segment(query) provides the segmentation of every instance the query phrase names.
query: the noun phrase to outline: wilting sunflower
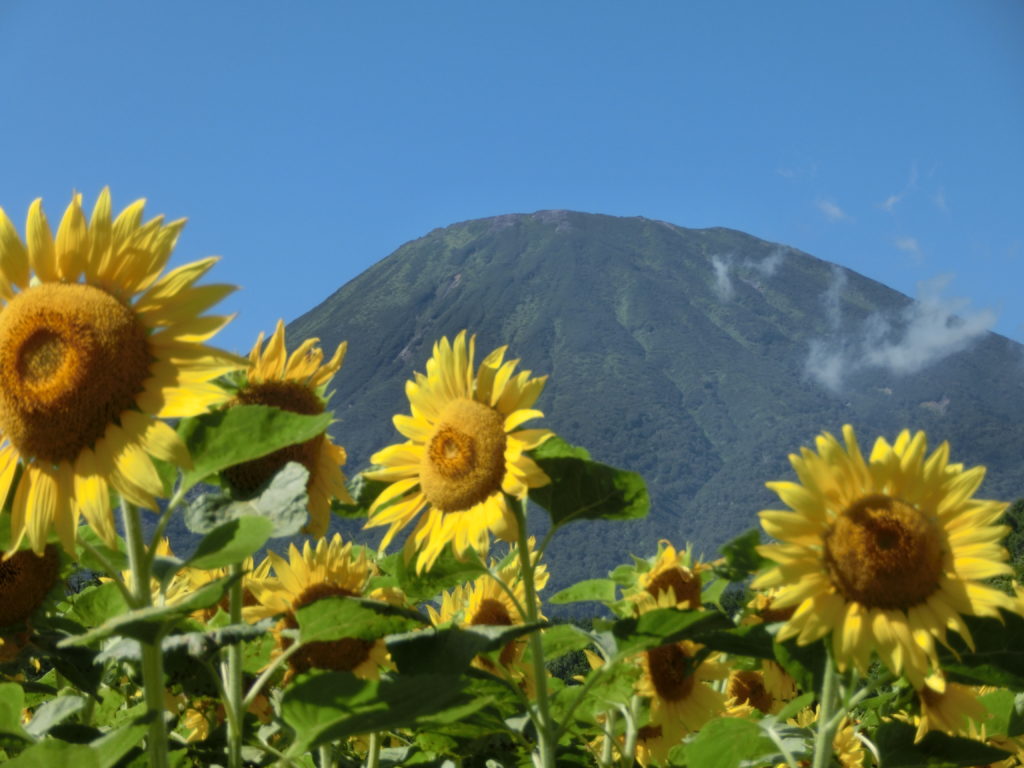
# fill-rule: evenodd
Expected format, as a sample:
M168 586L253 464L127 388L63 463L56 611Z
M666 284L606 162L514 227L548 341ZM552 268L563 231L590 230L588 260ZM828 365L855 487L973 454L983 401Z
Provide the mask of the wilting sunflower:
M243 608L243 617L250 622L277 615L283 617L273 631L276 638L279 652L285 651L293 642L282 634L283 629L298 629L296 610L320 599L334 596L364 597L368 580L376 568L367 558L364 550L354 556L351 541L343 545L339 533L329 539L319 539L314 550L306 541L301 553L294 544L289 546L288 560L270 551L267 556L275 574L261 579L253 578L248 585L256 603ZM314 668L348 671L364 679L378 679L380 667L388 664L388 655L383 639L367 640L355 638L342 638L334 641L320 641L307 644L289 659L290 675Z
M56 547L48 545L41 556L27 550L18 552L0 559L0 631L6 628L22 624L41 606L56 583L60 570L60 556Z
M112 547L116 536L109 502L111 486L133 504L153 510L164 488L150 456L188 467L190 460L186 447L164 419L194 416L229 397L210 380L245 363L242 359L204 345L231 318L201 315L235 288L225 285L194 285L217 261L211 257L177 268L160 277L185 221L164 224L162 216L142 223L144 200L135 201L112 221L109 190L102 190L88 223L76 193L53 237L39 199L29 207L25 244L4 212L0 210L0 448L0 499L13 492L11 527L12 552L27 534L35 553L42 554L49 529L54 526L65 549L74 555L79 515ZM19 463L23 472L13 488Z
M285 324L279 320L274 333L263 349L264 337L261 333L250 353L246 381L231 404L273 406L288 411L305 415L316 415L324 412L327 398L326 388L342 365L348 342L341 342L329 362L323 363L324 354L316 338L307 339L289 356L285 349ZM346 449L333 443L326 432L303 443L285 447L266 456L230 468L222 474L234 489L245 495L253 493L269 480L289 461L300 462L309 472L308 489L310 520L304 531L319 538L327 532L330 516L330 503L335 497L345 503L353 503L346 487L346 479L339 467L347 461Z
M789 458L801 483L775 482L766 484L792 509L760 512L763 528L782 543L760 546L759 553L778 564L755 579L753 588L779 587L772 607L796 609L778 632L779 641L795 637L800 644L810 643L830 633L838 668L845 669L851 661L866 674L874 648L892 672L905 674L918 689L936 662L935 639L945 643L947 628L956 629L969 645L973 643L962 615L999 616L999 609L1018 611L1019 602L981 581L1010 571L1007 552L1000 542L1009 529L997 524L1006 504L971 498L984 478L984 468L949 463L949 447L945 442L926 458L926 434L903 431L892 445L879 437L868 460L863 458L852 428L844 425L845 448L828 432L817 438L817 453L806 448Z
M505 494L522 500L530 489L548 484L549 479L525 452L538 446L554 434L546 429L518 429L525 422L544 415L532 407L541 393L547 376L531 378L529 370L512 375L519 360L504 361L506 346L489 353L474 376L475 336L470 337L462 330L451 344L446 337L435 344L424 375L419 373L405 385L412 415L395 415L394 425L409 441L387 447L371 457L372 462L384 468L366 473L369 478L391 483L371 505L367 527L390 525L382 543L383 548L426 507L405 545L407 557L418 551L417 571L428 570L449 541L458 555L471 548L486 554L491 533L509 542L519 536L515 515L506 502Z
M427 606L428 613L433 624L437 625L454 621L460 626L513 626L525 623L519 608L526 609L526 593L520 570L518 551L514 547L507 566L498 569L498 575L515 596L515 601L491 575L482 575L469 584L461 585L443 594L440 610ZM523 684L529 691L532 687L532 667L522 662L528 640L524 637L509 642L498 655L497 664L485 656L477 656L472 665L495 674L506 675ZM538 565L534 573L535 588L538 592L546 586L549 575L544 565ZM529 543L532 562L536 562L535 539L531 536ZM540 621L544 618L539 612L540 600L535 596Z

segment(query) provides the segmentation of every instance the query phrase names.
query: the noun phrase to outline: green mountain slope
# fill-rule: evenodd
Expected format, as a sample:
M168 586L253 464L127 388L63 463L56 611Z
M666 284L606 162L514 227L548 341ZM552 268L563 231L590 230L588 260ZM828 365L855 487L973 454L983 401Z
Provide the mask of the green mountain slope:
M756 511L774 503L763 482L791 476L787 456L825 429L836 432L847 422L854 424L867 450L876 435L891 437L902 427L927 429L932 444L950 439L955 460L990 466L983 495L1011 499L1024 493L1024 429L1020 345L998 335L973 330L965 320L946 316L876 282L806 254L726 228L691 230L658 221L558 211L468 221L432 232L398 249L288 326L290 345L315 335L328 348L347 338L350 354L336 380L334 437L349 450L349 474L365 466L374 450L398 440L390 415L407 411L403 382L424 365L434 340L466 328L477 334L478 355L505 343L525 367L551 376L539 404L551 428L603 461L643 473L654 503L651 518L641 523L584 523L560 536L552 552L557 582L599 575L631 553L650 554L661 536L678 544L690 540L709 555L728 538L756 524Z

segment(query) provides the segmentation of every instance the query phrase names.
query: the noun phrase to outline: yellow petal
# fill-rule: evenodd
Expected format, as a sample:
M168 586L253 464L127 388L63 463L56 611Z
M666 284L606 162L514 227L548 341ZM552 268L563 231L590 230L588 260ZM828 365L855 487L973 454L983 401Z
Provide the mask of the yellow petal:
M33 272L44 282L53 282L58 280L55 258L55 249L52 235L45 214L42 209L42 201L38 197L30 206L27 218L26 233L29 263Z
M29 263L27 251L16 229L1 207L0 209L0 273L6 283L22 288L27 287L29 280Z
M121 414L121 424L126 433L134 437L146 453L176 466L188 469L193 465L186 445L174 430L160 419L153 419L138 411L129 411Z
M108 484L98 469L93 451L85 448L80 454L76 462L74 481L75 503L89 525L106 545L113 548L117 547L117 537L110 505L110 494Z
M60 279L71 282L76 281L83 271L90 249L90 242L87 224L81 206L81 194L76 194L65 212L57 231L56 242L56 267Z

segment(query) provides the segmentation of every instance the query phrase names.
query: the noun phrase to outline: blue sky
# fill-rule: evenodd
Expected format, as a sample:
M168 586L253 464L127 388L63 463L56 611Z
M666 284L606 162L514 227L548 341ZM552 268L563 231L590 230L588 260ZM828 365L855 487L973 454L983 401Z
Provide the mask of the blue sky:
M662 219L687 227L726 226L798 248L915 295L919 283L948 275L940 295L982 325L1024 342L1024 205L1024 2L632 2L199 2L157 3L5 0L0 5L0 68L4 85L0 108L0 204L20 226L30 201L41 195L54 225L74 189L90 204L102 186L111 185L116 208L146 196L149 213L190 218L172 263L221 254L211 277L243 288L224 305L239 316L217 339L225 347L246 352L260 330L294 319L403 243L438 227L475 217L558 208Z

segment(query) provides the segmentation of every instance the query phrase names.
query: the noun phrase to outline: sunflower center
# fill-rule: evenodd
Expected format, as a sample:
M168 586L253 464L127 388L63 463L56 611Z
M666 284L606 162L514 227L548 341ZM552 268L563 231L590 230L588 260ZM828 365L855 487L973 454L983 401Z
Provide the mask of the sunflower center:
M936 521L903 501L877 493L859 500L839 515L825 538L825 561L831 578L837 589L847 600L859 602L867 608L905 609L922 602L938 588L944 557L943 539Z
M340 671L353 671L368 659L376 641L353 638L342 638L332 641L317 641L306 644L295 654L289 658L289 666L297 673L305 672L312 668ZM292 629L298 629L298 624L293 611L324 598L333 596L358 597L357 593L336 585L324 583L315 583L308 587L294 599L292 612L286 615L282 620L285 626ZM290 640L282 643L285 648L292 644Z
M123 412L132 408L150 373L151 357L146 330L131 308L97 287L83 284L42 283L17 294L0 313L0 428L23 457L35 458L55 464L74 460L83 449L91 447Z
M670 592L673 596L676 603L688 602L690 609L697 609L701 604L701 579L698 573L690 572L684 572L681 568L673 567L657 575L646 588L647 592L656 599L661 592Z
M671 643L646 651L649 671L654 688L661 699L667 701L679 701L689 697L694 685L693 668L691 658L679 644Z
M324 436L319 435L305 442L290 445L262 457L229 468L222 473L231 488L243 496L250 496L271 480L284 465L293 461L302 464L310 473L310 484L315 472ZM317 415L324 411L323 401L310 387L293 381L276 380L248 384L240 390L230 405L261 405L277 407L283 410L304 415Z
M59 559L56 547L48 544L41 557L28 550L19 551L7 560L0 559L0 627L5 627L23 622L38 608L56 581L59 569Z
M500 489L505 473L505 458L506 436L503 417L498 411L474 400L462 398L449 402L441 412L436 430L427 443L420 469L421 487L426 498L434 506L446 512L465 510L483 501Z
M510 626L514 623L505 605L499 600L492 598L481 599L479 608L473 616L470 622L471 626L484 625Z
M763 676L758 672L751 670L741 670L733 673L728 686L728 696L735 698L740 705L745 703L768 715L773 702L771 694L765 688Z

